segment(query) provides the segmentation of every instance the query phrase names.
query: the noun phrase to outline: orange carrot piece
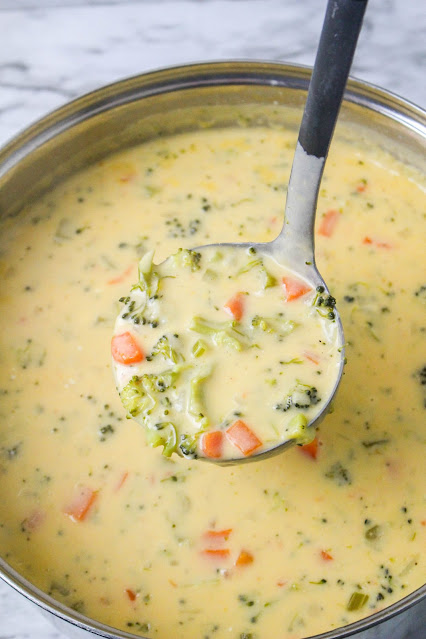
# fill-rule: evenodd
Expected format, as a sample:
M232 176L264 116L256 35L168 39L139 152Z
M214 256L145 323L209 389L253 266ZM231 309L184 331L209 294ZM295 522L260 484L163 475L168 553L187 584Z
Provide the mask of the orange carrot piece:
M137 597L137 594L131 589L125 589L125 592L131 602L135 601Z
M253 555L249 552L244 550L242 550L239 555L236 561L236 566L244 566L253 563L254 559Z
M324 561L329 561L333 560L333 556L326 551L322 550L321 552L321 556Z
M308 292L312 290L306 283L301 280L291 277L286 276L282 278L283 287L287 302L297 299L308 293Z
M223 431L211 431L203 434L200 440L200 447L203 454L207 457L216 459L222 457L223 441Z
M206 531L203 535L204 538L211 541L226 541L229 537L233 530L231 527L230 529L216 530L210 529Z
M226 435L230 442L240 450L245 456L249 455L263 444L243 420L236 420L226 431Z
M358 183L356 187L356 191L360 193L364 192L367 188L367 183L364 181L362 181Z
M331 237L335 229L339 219L340 214L336 209L331 209L326 212L322 218L318 230L318 234L327 237Z
M236 321L240 321L244 313L244 295L241 293L237 293L228 300L224 306L225 311L227 311Z
M140 362L144 359L144 355L139 345L136 340L130 332L126 332L121 334L113 336L111 343L111 350L113 358L116 362L123 364L128 365Z
M225 548L221 549L211 549L210 548L203 550L201 554L207 557L213 559L224 559L228 558L230 554L230 550Z
M94 491L89 486L78 486L71 502L64 512L75 522L80 522L84 521L96 500L97 499L98 491Z
M133 265L130 265L125 271L118 276L109 280L108 280L107 284L110 285L118 284L123 282L131 273L133 269Z
M299 447L300 451L302 452L313 459L316 459L318 454L319 446L319 442L318 437L315 437L313 441L308 444Z

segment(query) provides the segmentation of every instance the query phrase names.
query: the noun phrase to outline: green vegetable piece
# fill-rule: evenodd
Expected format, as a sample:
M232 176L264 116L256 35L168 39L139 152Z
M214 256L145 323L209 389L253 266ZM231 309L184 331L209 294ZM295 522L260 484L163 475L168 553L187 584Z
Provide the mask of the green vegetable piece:
M152 396L147 394L143 386L142 378L134 375L132 378L120 393L120 398L124 407L129 415L135 417L152 409L156 405L156 401Z
M193 250L183 249L181 248L166 261L175 268L190 268L194 272L200 269L201 253Z
M166 457L170 457L177 447L177 436L176 427L170 422L164 422L160 423L157 423L154 428L147 429L147 440L150 446L154 448L163 445L162 455Z
M304 430L305 431L308 425L308 420L303 413L299 413L292 418L288 424L287 428L289 432L290 437L297 439L305 434Z
M197 454L197 446L199 435L201 434L201 430L200 432L192 435L185 434L181 435L181 440L179 446L180 451L184 457L192 459L196 459L198 455Z
M203 390L203 385L211 374L211 369L209 368L195 376L191 379L190 386L190 392L188 406L188 411L196 420L200 424L200 429L204 429L208 426L210 422L206 414Z
M369 597L367 594L356 591L355 590L350 597L346 607L347 611L355 611L363 608L368 601Z
M215 344L230 347L240 352L243 348L243 344L235 335L234 327L236 323L233 321L217 323L209 322L201 317L197 316L193 318L189 327L193 331L201 334L210 336Z
M297 409L305 409L317 404L322 400L318 397L318 393L316 388L298 381L294 387L288 394L281 403L275 405L275 410L279 410L285 412L293 407Z
M120 397L124 407L132 418L141 415L145 421L149 414L157 406L159 399L158 394L165 392L168 388L174 384L182 368L177 365L174 369L170 369L157 374L146 374L141 377L134 376L123 389L120 394Z
M139 280L138 284L134 285L131 290L138 288L147 293L148 297L152 297L157 293L160 279L158 272L153 267L153 259L154 251L149 251L140 260L138 269L139 275Z
M196 341L191 350L193 357L197 358L202 356L206 351L208 347L207 346L206 342L200 339Z
M151 354L151 358L159 354L163 356L166 361L169 361L175 364L178 363L179 359L183 359L183 357L178 355L178 354L170 345L168 337L164 335L158 341L153 348Z

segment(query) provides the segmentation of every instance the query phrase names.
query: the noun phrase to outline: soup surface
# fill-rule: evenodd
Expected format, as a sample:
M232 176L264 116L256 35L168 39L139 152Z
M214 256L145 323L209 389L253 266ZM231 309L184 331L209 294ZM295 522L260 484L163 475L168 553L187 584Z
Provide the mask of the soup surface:
M381 151L339 140L334 142L321 188L316 238L319 267L338 303L345 329L348 364L334 405L309 448L294 447L280 456L254 464L224 467L164 455L147 445L142 427L126 418L111 373L110 342L119 300L137 278L137 259L151 249L159 262L179 249L220 241L267 241L273 239L282 225L283 204L295 140L293 132L237 128L193 133L157 140L103 161L64 183L16 218L0 223L0 359L0 490L0 553L14 568L53 597L88 616L140 636L164 639L298 639L347 624L385 607L419 587L424 579L426 516L423 495L425 464L425 405L424 318L426 287L420 270L424 255L424 201L418 175ZM268 388L268 375L258 378L259 387Z
M140 259L138 281L121 301L123 306L117 318L111 345L114 374L122 402L129 417L133 417L145 427L148 442L154 447L163 446L163 455L169 457L174 453L191 459L201 457L223 461L255 455L290 440L309 445L316 434L308 425L330 398L336 385L341 357L334 298L326 294L324 286L316 288L255 247L211 247L195 250L181 249L159 265L154 265L150 251Z

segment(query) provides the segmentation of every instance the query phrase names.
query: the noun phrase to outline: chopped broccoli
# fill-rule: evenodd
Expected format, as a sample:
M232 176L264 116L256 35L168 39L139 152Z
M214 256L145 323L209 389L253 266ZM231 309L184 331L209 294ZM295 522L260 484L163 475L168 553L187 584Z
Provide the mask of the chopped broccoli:
M202 255L198 252L193 250L184 249L180 248L177 252L168 258L167 262L175 268L183 268L181 267L190 268L194 272L200 269L200 264Z
M198 423L201 429L205 429L210 423L206 414L203 391L203 385L206 380L211 374L211 368L208 368L192 378L190 382L190 390L188 406L188 411L195 419Z
M168 337L164 334L157 342L154 346L152 350L150 355L145 358L149 361L154 357L159 354L163 356L166 361L169 361L174 364L177 364L179 360L183 360L183 356L178 354L171 346Z
M153 267L153 258L154 252L149 250L140 260L138 269L139 275L139 282L131 288L132 290L139 289L146 292L149 298L153 296L157 293L160 279L158 272Z
M275 410L285 412L291 408L304 409L308 408L320 402L322 400L318 396L318 392L316 388L298 381L295 386L288 394L281 403L279 403L274 406Z
M166 457L170 457L177 447L177 433L176 428L172 422L162 422L157 424L152 428L147 428L147 440L150 446L154 448L163 445L162 455Z
M191 331L210 336L215 344L229 347L241 352L243 348L243 344L240 339L236 338L239 333L233 329L237 323L233 321L229 321L217 323L209 322L203 318L195 315L189 327Z
M205 341L201 339L198 339L194 344L191 350L192 355L196 358L200 357L205 353L208 348L208 347Z
M262 259L258 257L258 258L251 260L243 267L238 270L236 274L236 277L248 272L253 269L258 269L262 279L263 288L266 289L274 286L278 283L276 279L265 267Z
M155 394L164 392L174 384L180 372L179 366L174 369L170 369L157 374L145 374L141 377L137 376L133 376L132 378L119 394L124 407L131 417L142 415L144 422L148 415L158 403L159 398Z
M286 336L293 332L297 326L296 322L289 320L285 320L281 317L271 318L267 318L257 315L252 318L251 324L253 328L258 328L264 332L271 333L275 333L280 341Z

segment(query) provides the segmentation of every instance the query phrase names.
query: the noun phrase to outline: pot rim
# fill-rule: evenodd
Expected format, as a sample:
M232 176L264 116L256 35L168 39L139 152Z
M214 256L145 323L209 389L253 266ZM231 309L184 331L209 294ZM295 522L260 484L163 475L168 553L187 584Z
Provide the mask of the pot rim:
M101 87L74 99L39 119L9 140L0 150L0 178L5 175L24 158L48 141L80 123L96 115L147 97L194 88L235 85L262 86L271 86L302 90L306 92L312 70L310 66L283 62L239 59L194 63L165 67L128 77ZM405 129L409 129L426 140L426 111L420 107L396 94L370 83L350 77L344 95L344 102L349 102L376 112L399 123ZM94 635L109 639L137 639L135 634L113 628L70 609L33 585L0 557L0 578L26 598L47 612L74 626ZM405 611L426 598L426 584L415 591L384 609L358 621L305 639L344 639L371 628Z

